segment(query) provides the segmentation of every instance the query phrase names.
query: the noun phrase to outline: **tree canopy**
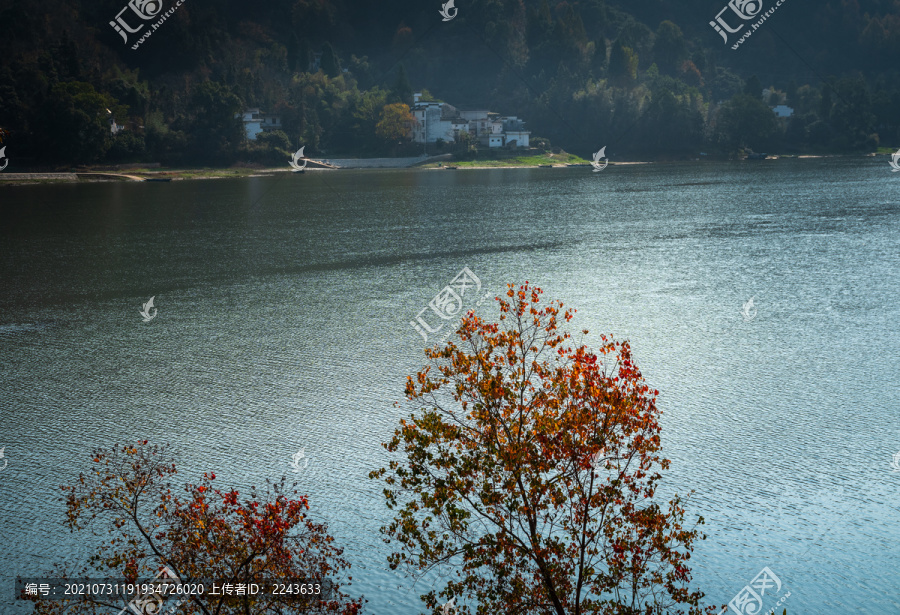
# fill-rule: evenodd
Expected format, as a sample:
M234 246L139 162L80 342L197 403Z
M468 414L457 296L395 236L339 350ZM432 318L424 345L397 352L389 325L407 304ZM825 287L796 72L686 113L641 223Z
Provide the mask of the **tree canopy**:
M422 596L431 608L445 600L476 601L479 613L628 614L700 613L701 592L688 590L691 574L687 564L699 531L683 527L683 499L677 496L661 506L656 495L657 484L669 462L659 455L661 445L656 396L636 366L628 344L600 335L601 347L594 353L561 329L575 314L558 301L544 302L541 289L527 283L517 288L510 284L505 298L498 298L499 322L486 322L470 311L458 329L459 341L425 351L431 364L406 382L406 396L418 410L402 421L386 448L402 457L370 475L385 482L385 500L396 516L381 531L396 550L389 560L393 568L406 567L415 573L443 565L453 574L445 589ZM475 612L460 605L460 613Z
M86 566L61 565L52 576L63 578L119 577L124 584L152 578L165 566L185 584L194 580L213 579L236 584L262 583L272 579L307 579L335 584L329 599L297 601L290 596L268 594L231 596L208 593L192 595L180 612L193 614L242 615L249 613L302 613L356 615L363 605L362 599L351 599L341 590L342 576L349 567L324 525L308 518L309 501L284 481L268 484L265 493L251 486L249 496L241 496L236 490L215 488L216 474L206 471L197 483L186 483L180 495L168 481L177 473L173 459L165 446L151 445L144 441L93 451L93 471L80 474L76 483L64 487L68 528L77 532L93 530L103 537ZM121 597L88 594L78 599L57 601L36 597L36 613L50 615L73 614L96 615L122 606Z

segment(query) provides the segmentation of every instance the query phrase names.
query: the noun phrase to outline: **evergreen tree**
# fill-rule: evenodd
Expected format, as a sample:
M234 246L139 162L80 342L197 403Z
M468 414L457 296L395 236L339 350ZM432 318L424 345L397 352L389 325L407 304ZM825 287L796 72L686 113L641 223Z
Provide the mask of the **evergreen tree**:
M721 143L727 147L734 149L742 147L749 147L755 151L764 151L773 144L773 140L779 130L775 114L765 105L759 95L743 94L735 97L723 105L718 113L717 129Z
M756 75L752 75L745 83L744 93L758 100L762 101L762 86L759 79Z
M412 87L409 81L403 64L401 64L398 71L397 77L391 89L391 102L399 102L408 105L412 103L413 94Z
M821 91L821 95L818 107L818 117L827 123L830 119L833 107L832 94L832 87L828 84L823 84Z
M626 84L631 82L637 78L638 57L636 53L629 47L623 45L621 41L617 41L614 45L610 55L609 72L610 77L616 80L621 84Z
M297 72L309 72L312 53L308 41L304 38L299 46L297 62Z
M786 93L786 104L792 107L796 106L797 102L797 94L798 88L797 84L795 80L791 80L787 88Z
M293 73L297 71L298 61L301 45L300 41L295 33L291 33L287 46L287 54L288 66L291 72ZM301 71L306 69L301 64Z
M323 47L321 62L321 67L324 73L329 77L333 78L338 76L341 72L338 58L334 49L330 43L326 42Z
M688 57L687 48L682 31L676 24L670 21L663 21L658 27L652 53L655 62L663 74L674 75Z

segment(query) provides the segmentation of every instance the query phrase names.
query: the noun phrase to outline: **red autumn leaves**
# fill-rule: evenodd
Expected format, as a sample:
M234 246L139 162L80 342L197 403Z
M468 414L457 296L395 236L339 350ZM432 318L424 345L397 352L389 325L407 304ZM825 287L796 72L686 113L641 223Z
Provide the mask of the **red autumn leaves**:
M413 573L452 561L454 575L443 590L422 595L432 607L459 595L478 603L480 612L551 612L559 615L665 613L698 612L701 593L688 591L689 571L685 565L699 532L682 528L683 509L677 496L664 511L654 499L655 486L669 462L661 457L656 390L651 390L634 363L629 344L601 335L597 351L573 343L571 335L559 328L575 316L558 301L544 302L541 290L526 283L518 288L509 285L505 299L499 299L500 323L486 322L470 311L461 321L457 341L425 351L431 364L406 382L406 395L416 411L402 422L386 448L402 457L370 475L385 482L385 500L396 516L381 532L397 546L389 559L392 567L404 566Z

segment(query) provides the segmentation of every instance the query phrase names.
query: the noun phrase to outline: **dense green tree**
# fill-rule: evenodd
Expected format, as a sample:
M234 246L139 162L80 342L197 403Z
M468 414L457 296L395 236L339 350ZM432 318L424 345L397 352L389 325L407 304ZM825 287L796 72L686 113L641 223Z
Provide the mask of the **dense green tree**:
M80 164L89 164L101 159L111 145L110 119L127 117L127 108L120 106L111 96L96 91L92 85L84 82L73 81L57 84L52 87L43 112L44 121L37 125L37 137L42 144L41 155L47 159L57 161L63 160Z
M744 89L744 94L762 100L762 85L759 79L755 74L746 81Z
M305 38L300 43L298 50L297 63L297 72L307 72L310 70L310 66L312 59L312 52L309 43Z
M369 90L374 86L374 81L372 71L372 67L367 56L358 57L352 54L348 68L357 82L358 88L362 91Z
M292 146L290 138L282 130L276 130L272 131L266 131L256 137L257 144L270 148L284 150L290 150Z
M664 74L674 75L688 57L687 46L681 29L674 23L670 21L662 21L658 27L652 52L653 60Z
M29 158L72 163L120 159L136 151L129 137L115 139L105 133L87 134L83 147L71 143L90 124L65 93L59 101L50 101L56 84L80 82L128 107L126 116L111 107L118 123L126 123L143 141L152 160L186 160L248 147L238 139L210 137L215 131L195 108L193 98L199 84L209 79L228 87L234 96L270 110L283 103L286 132L294 144L309 137L331 151L360 147L376 156L387 146L375 133L375 120L357 117L355 102L377 86L390 90L390 103L412 104L409 79L446 94L449 103L524 116L530 128L571 149L588 148L585 125L597 135L637 122L635 134L622 146L644 156L660 151L652 130L642 128L650 89L660 101L658 75L678 78L666 86L678 101L685 101L684 83L711 103L720 104L745 91L742 79L756 73L760 79L747 78L747 93L760 98L763 81L785 90L780 99L806 119L789 130L785 144L825 151L867 150L878 142L900 144L900 93L890 60L900 49L896 12L890 3L867 0L862 14L854 2L824 0L813 27L844 46L824 46L810 38L790 42L799 57L813 58L836 76L823 84L792 56L776 57L777 38L763 33L749 43L760 53L722 53L714 33L687 40L673 21L660 22L658 7L646 3L492 0L441 29L442 36L406 37L421 30L411 17L418 9L408 0L343 10L337 0L281 0L256 7L251 15L238 14L232 5L211 8L192 5L166 21L164 38L153 37L136 53L120 51L121 40L111 28L93 40L98 10L75 0L65 18L33 14L14 2L0 9L0 21L5 28L0 40L0 124L7 128L19 161ZM708 114L692 93L690 106L707 118L705 148L712 147L718 135L715 113ZM321 78L307 80L311 44L323 50ZM459 24L472 24L484 43L464 44ZM354 50L344 74L334 47ZM402 48L387 53L398 28L406 32ZM685 0L687 10L704 10L701 0ZM841 83L848 74L857 81L845 92ZM655 35L645 24L659 23Z
M797 84L795 80L791 80L786 90L786 99L785 104L792 107L795 107L797 103L797 96L798 88Z
M323 46L321 61L321 67L323 71L328 77L335 78L341 74L341 70L339 60L333 46L327 42Z
M732 149L749 147L755 151L762 151L774 144L774 138L778 130L777 119L772 110L757 97L747 94L742 94L735 97L723 105L719 110L717 121L717 131L721 142L727 147Z
M722 67L717 67L713 78L709 84L710 88L711 100L716 103L724 101L729 99L743 91L743 82L740 77L733 73Z
M408 105L412 104L413 92L412 87L407 76L406 70L403 64L400 64L395 81L391 89L389 101L402 103Z
M610 77L620 84L629 84L637 78L638 56L631 48L625 46L618 40L614 45L610 56L609 69L609 73Z
M688 93L677 97L671 88L659 87L654 93L642 117L642 140L657 156L678 158L687 156L694 157L702 144L704 124L703 117L695 106L693 96Z
M296 34L292 32L288 40L287 48L288 68L292 73L298 71L298 66L301 71L305 71L306 67L298 63L299 57L300 55L301 43Z
M201 159L211 160L215 159L224 160L232 158L239 146L245 139L244 131L240 119L234 116L243 108L241 100L234 94L229 86L211 81L205 81L195 88L191 98L192 118L190 125L191 145L191 154Z
M834 85L835 97L834 104L830 119L830 123L836 134L835 143L842 151L870 151L876 149L878 145L878 140L874 133L876 118L872 111L872 103L871 96L867 82L862 76L854 79L845 78L839 81Z
M640 57L648 58L651 57L653 38L653 31L643 23L633 18L628 17L622 26L617 38L625 46L631 49Z
M141 135L137 134L130 130L124 130L117 134L111 139L110 146L106 154L106 159L114 161L136 161L143 157L145 150L145 138Z
M820 91L820 95L817 112L819 117L824 121L828 122L831 116L833 105L833 90L830 84L827 83L822 85Z

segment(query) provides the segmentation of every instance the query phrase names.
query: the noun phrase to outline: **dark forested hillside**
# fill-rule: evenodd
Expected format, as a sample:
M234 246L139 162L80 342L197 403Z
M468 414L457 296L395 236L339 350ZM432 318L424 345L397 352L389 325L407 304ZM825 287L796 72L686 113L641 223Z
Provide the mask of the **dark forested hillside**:
M0 127L5 143L22 159L38 164L78 164L135 160L187 163L273 162L302 143L308 156L324 152L372 155L397 152L396 136L377 129L391 103L411 104L410 91L427 89L431 96L462 108L486 108L525 119L532 136L584 154L606 144L614 154L660 158L695 157L701 150L725 154L742 149L785 152L867 151L900 145L900 85L894 60L900 51L900 0L781 0L733 0L732 4L756 17L742 21L724 0L647 1L636 3L614 0L458 0L456 18L442 22L440 1L275 0L258 4L225 0L133 0L134 12L124 0L20 2L0 1ZM253 106L281 115L283 128L249 144L234 113ZM737 30L726 40L710 24L724 8L724 22ZM791 118L777 118L771 109L780 104L793 109ZM124 9L122 23L139 31L119 33L112 24ZM738 39L769 11L768 16L743 43ZM146 22L134 17L138 9L154 17ZM110 120L126 129L111 134Z

